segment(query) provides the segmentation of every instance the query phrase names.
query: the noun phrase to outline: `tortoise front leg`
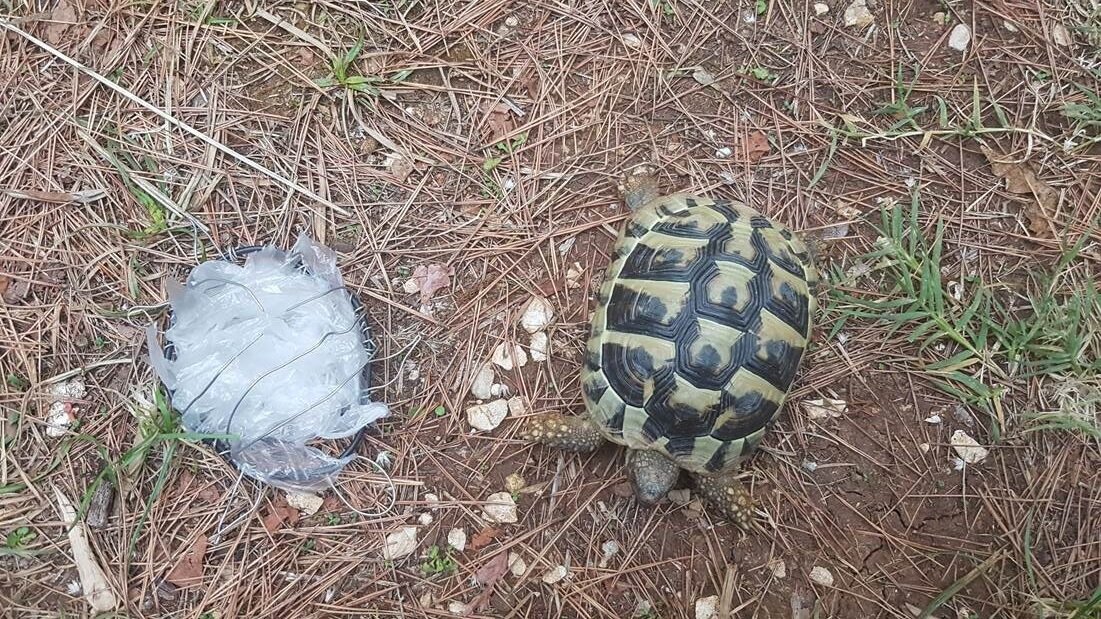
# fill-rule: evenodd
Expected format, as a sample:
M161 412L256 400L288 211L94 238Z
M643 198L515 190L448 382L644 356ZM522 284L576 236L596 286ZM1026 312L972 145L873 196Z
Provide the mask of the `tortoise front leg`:
M520 425L517 435L522 440L535 442L563 450L575 452L590 452L598 448L605 440L598 425L587 417L569 416L556 413L547 413L526 418Z
M717 509L721 514L743 528L749 528L753 522L753 513L752 500L749 494L735 476L733 472L719 475L706 475L698 474L694 475L696 482L698 494L707 502Z
M657 451L628 449L626 460L628 476L636 496L639 501L646 504L654 504L666 495L673 486L679 475L680 469L672 460Z

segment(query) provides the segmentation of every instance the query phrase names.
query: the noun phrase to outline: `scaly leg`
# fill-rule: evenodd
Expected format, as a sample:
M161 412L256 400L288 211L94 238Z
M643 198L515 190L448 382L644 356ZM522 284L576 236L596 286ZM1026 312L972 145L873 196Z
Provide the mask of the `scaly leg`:
M753 514L752 501L749 494L735 477L733 473L729 473L715 476L705 475L695 475L698 494L717 509L723 515L743 528L749 528L753 522Z
M527 418L521 425L517 434L521 440L531 441L567 451L578 452L590 452L598 448L605 440L598 425L587 417L581 416L568 416L556 413L548 413Z

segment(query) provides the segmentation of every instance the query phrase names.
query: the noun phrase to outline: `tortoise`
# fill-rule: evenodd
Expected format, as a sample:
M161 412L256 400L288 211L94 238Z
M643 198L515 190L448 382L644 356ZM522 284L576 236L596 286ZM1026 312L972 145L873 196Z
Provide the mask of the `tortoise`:
M574 452L591 452L607 441L627 447L625 463L634 494L641 503L655 504L674 486L683 468L693 476L698 493L723 516L746 528L752 523L752 501L736 477L740 463L752 454L777 417L801 363L811 335L818 276L805 242L790 230L741 202L682 193L661 196L653 169L642 165L627 174L623 199L632 212L619 235L599 294L580 377L587 416L546 413L526 418L517 432L520 439Z

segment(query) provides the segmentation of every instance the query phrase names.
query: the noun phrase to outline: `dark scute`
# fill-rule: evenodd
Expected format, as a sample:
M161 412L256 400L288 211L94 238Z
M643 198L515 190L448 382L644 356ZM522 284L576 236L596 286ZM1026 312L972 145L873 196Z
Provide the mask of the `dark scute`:
M664 436L670 439L705 436L709 433L714 424L717 408L713 406L703 409L673 400L677 387L670 368L666 367L655 374L654 391L646 404L646 410L649 418L658 420L664 429Z
M625 260L619 277L635 279L644 279L666 281L688 281L694 276L694 272L701 265L706 262L705 257L693 252L689 253L681 248L665 248L639 244Z
M626 406L623 403L616 402L611 405L615 411L608 420L606 427L614 434L618 434L622 432Z
M806 270L802 263L798 262L791 252L785 247L779 247L775 248L771 247L766 244L762 244L772 264L801 279L806 279Z
M668 440L665 446L666 451L674 458L690 456L694 450L695 442L695 438L691 437L678 437Z
M721 305L713 304L709 299L708 288L713 281L721 279L721 274L712 264L693 283L693 304L700 315L705 316L721 324L728 325L742 331L758 330L760 323L760 311L767 299L761 292L768 289L771 279L771 272L767 269L757 272L748 283L750 297L746 301L745 307L740 310L733 309L740 300L737 289L732 286L724 286L721 295Z
M651 443L655 441L659 438L665 435L665 428L662 420L649 415L644 423L641 432L645 441Z
M730 441L745 437L760 429L769 423L778 408L774 402L763 397L760 393L752 392L736 398L728 396L732 400L731 407L735 415L710 433L712 437L724 441ZM725 412L731 408L725 408Z
M710 207L724 216L732 224L738 221L741 217L738 211L737 211L729 200L721 199L715 201Z
M627 347L612 343L603 343L603 366L605 376L611 388L627 403L637 407L644 407L644 385L654 372L652 356L641 347Z
M626 237L635 238L640 238L649 232L648 228L638 223L632 219L627 222L624 233Z
M600 401L609 386L602 381L588 380L583 382L583 390L587 399L595 404Z
M600 364L601 360L599 355L586 350L585 359L585 365L588 370L592 371L596 371L600 369Z
M757 350L756 335L748 331L741 337L735 340L724 341L717 339L709 340L702 348L700 355L692 355L692 346L701 339L698 322L693 321L686 330L684 335L677 341L676 369L679 374L696 388L718 391L723 389L742 365ZM728 363L724 365L720 362L721 357L717 352L722 349L728 349Z
M609 330L675 339L682 325L692 312L683 312L679 315L673 315L660 298L632 290L622 285L616 285L609 300L606 320Z
M773 223L767 218L762 215L754 215L750 221L751 226L755 229L768 228L774 228Z
M730 448L730 443L724 442L715 452L705 465L705 468L710 472L718 472L723 468L726 459L726 455Z
M809 300L807 296L799 294L785 281L780 287L780 298L773 297L769 299L765 306L772 313L798 333L805 334L807 330L809 319Z
M785 228L780 230L780 234L782 238L789 241L794 237L791 231Z
M764 344L763 349L766 355L766 360L754 355L745 366L758 376L766 380L780 391L786 393L794 379L803 353L803 348L783 341L769 340Z

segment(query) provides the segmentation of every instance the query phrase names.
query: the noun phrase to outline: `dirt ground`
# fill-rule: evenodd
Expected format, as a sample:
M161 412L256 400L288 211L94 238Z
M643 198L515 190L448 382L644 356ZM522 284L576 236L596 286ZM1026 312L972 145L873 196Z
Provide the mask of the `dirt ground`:
M1034 382L1010 383L997 441L990 415L936 390L921 369L924 352L876 321L850 321L833 334L839 316L823 286L813 345L778 425L743 471L757 503L759 531L741 532L681 491L654 507L640 506L626 490L621 451L610 446L581 457L516 441L517 413L487 433L467 423L471 382L499 343L530 343L517 319L533 294L551 301L550 360L495 374L530 412L582 412L578 373L596 290L625 210L618 197L619 175L636 162L657 163L664 188L739 199L800 231L820 236L820 268L828 277L851 270L876 241L879 208L921 196L921 225L945 221L944 279L1009 283L1057 263L1061 247L1083 240L1082 268L1096 268L1101 186L1097 129L1064 114L1067 103L1088 104L1101 82L1101 9L1089 1L872 1L867 24L842 0L783 2L614 1L138 2L0 2L1 18L17 26L0 35L0 308L0 535L0 615L20 618L88 615L53 488L79 500L106 462L117 462L135 443L134 403L153 400L144 329L151 320L163 326L167 282L229 247L268 243L288 247L302 231L336 249L347 285L366 306L379 356L373 371L392 412L359 449L369 459L388 452L397 505L380 517L357 516L330 493L313 516L287 507L283 493L243 480L205 444L180 442L165 467L161 448L127 472L104 522L88 529L91 545L119 602L115 617L701 617L698 601L717 595L717 617L916 617L947 591L930 616L948 618L1070 617L1060 603L1088 599L1101 585L1101 449L1097 440L1066 432L1026 432L1014 415L1051 404ZM983 148L1029 164L1059 199L1046 204L1005 184ZM357 462L340 479L352 505L365 513L384 508L385 491L370 467ZM47 432L52 385L80 375L87 392L63 400L73 423L62 437ZM518 499L517 523L487 524L481 508L491 494L508 490ZM990 449L984 461L960 467L949 439L960 429ZM429 264L451 273L449 284L423 298L406 283ZM382 558L386 538L404 526L416 527L416 551L393 561ZM801 403L823 397L847 402L841 415L812 419ZM454 527L468 536L464 550L447 550ZM66 62L66 57L106 78L114 90ZM358 42L363 46L339 73L333 68ZM970 32L964 51L953 49L961 24Z

